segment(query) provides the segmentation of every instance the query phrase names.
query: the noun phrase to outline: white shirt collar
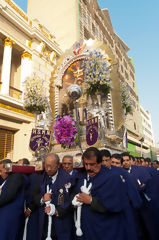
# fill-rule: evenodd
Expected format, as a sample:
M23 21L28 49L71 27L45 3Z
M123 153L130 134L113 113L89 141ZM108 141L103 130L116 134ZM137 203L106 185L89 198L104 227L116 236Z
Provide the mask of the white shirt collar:
M73 174L73 170L68 174L72 175Z
M90 179L90 177L87 173L87 181L91 180Z
M6 182L6 180L0 185L0 189L2 189Z
M55 182L58 174L58 170L55 175L51 177L52 179L52 184Z
M130 168L128 170L129 174L131 171L131 165Z

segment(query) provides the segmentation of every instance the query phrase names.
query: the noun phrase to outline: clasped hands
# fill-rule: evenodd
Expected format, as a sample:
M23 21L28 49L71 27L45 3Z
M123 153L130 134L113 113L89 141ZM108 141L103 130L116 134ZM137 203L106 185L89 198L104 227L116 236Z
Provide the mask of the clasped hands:
M83 203L87 204L91 204L92 200L92 195L91 197L90 192L92 185L92 184L91 182L87 188L87 182L85 178L84 180L84 184L85 185L81 186L81 189L82 193L78 193L74 198L72 202L74 206L78 206L78 203L82 203L81 204Z
M84 193L80 193L76 195L77 201L85 204L91 204L92 200L92 196L88 194Z
M43 203L47 204L46 205L45 209L45 213L49 215L57 215L58 213L56 209L55 208L54 204L49 203L51 202L51 197L52 193L45 193L42 199Z

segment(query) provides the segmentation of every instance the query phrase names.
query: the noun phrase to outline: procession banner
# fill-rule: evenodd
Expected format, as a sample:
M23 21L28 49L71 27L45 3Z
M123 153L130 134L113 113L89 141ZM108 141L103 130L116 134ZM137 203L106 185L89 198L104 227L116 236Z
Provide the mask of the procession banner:
M86 131L86 142L88 146L97 146L98 144L98 117L93 117L95 118L90 118L92 119L87 120Z
M37 149L38 148L42 146L45 147L49 147L50 140L51 136L51 131L49 130L38 129L36 128L37 129L32 129L31 137L30 139L30 143L29 145L31 150L35 152Z

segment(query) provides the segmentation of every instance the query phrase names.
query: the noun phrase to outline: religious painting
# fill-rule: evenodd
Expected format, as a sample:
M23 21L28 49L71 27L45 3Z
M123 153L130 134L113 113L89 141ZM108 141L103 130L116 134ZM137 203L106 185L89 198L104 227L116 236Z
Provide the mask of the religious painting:
M60 90L60 98L59 96L60 104L60 115L66 115L70 114L74 116L75 116L75 108L73 100L68 97L67 90L68 87L73 84L78 84L82 89L83 94L82 95L77 101L78 103L78 114L80 118L80 123L83 124L84 124L86 117L86 98L84 94L84 75L83 64L83 60L79 60L74 62L66 69L62 79L63 85L61 89Z

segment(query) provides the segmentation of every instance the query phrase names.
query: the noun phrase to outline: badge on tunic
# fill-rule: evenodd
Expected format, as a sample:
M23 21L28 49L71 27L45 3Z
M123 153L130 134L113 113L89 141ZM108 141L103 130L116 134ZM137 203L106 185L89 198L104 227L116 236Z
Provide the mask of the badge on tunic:
M126 183L125 182L125 180L122 175L120 175L122 182Z
M69 191L70 186L71 188L71 183L69 181L66 185L65 183L66 192L68 193Z
M58 201L58 205L63 205L64 203L64 198L63 189L59 189Z
M2 191L1 187L0 190L0 196L2 192Z

